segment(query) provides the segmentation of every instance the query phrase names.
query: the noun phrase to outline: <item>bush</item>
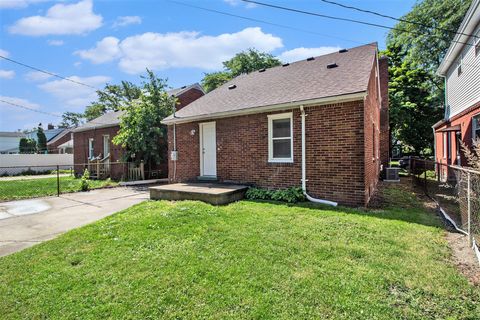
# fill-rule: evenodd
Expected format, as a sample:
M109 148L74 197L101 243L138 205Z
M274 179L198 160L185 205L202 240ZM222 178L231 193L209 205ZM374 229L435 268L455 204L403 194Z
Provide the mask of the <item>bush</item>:
M270 200L286 202L290 203L294 203L298 202L305 201L305 197L303 191L300 187L293 187L285 189L271 190L260 188L249 188L246 193L246 198L253 200Z
M81 178L81 190L84 191L88 191L90 188L90 179L89 181L90 175L88 169L85 169L83 174Z

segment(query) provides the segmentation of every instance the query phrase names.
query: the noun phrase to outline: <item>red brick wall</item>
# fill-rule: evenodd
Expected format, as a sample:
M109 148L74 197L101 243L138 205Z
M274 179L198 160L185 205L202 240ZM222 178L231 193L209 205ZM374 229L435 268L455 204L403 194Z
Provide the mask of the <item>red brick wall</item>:
M352 102L312 107L306 108L306 141L307 189L312 196L339 202L344 205L359 206L365 205L363 132L364 132L363 120L364 116L363 101ZM301 119L299 109L293 109L294 155L294 163L281 164L268 162L268 118L266 113L220 119L216 119L217 155L217 175L220 181L230 181L272 188L283 188L293 186L301 186ZM176 181L191 181L200 175L199 132L199 122L176 125L178 158L176 165ZM173 126L169 126L169 150L173 150ZM174 162L169 160L169 178L173 181Z
M177 112L178 111L187 105L204 95L205 94L201 91L197 89L193 88L185 92L178 96L178 103L179 103L176 108Z
M380 114L380 160L384 167L387 166L390 158L390 138L389 115L389 106L388 83L389 79L388 68L388 57L380 57L379 60L380 89L381 93L382 103Z
M444 158L443 147L443 135L444 133L439 130L459 125L461 129L461 140L467 145L471 147L472 145L472 117L480 114L480 102L468 108L463 112L455 116L448 122L436 128L435 133L436 161L444 164L455 165L466 165L466 160L460 147L457 143L455 135L455 132L446 132L445 134L450 136L451 142L451 158ZM461 158L458 164L456 153L457 155L457 148L460 152ZM442 167L445 172L441 173L443 177L447 177L446 167Z
M364 180L365 186L365 203L368 203L376 188L380 170L380 111L381 107L380 103L379 80L380 75L377 71L377 65L375 62L371 72L368 88L368 94L365 99L364 118L364 150L365 176Z
M49 144L47 144L47 147L48 153L53 154L57 154L59 153L58 146L70 140L71 138L71 132L68 132L62 137L53 143Z

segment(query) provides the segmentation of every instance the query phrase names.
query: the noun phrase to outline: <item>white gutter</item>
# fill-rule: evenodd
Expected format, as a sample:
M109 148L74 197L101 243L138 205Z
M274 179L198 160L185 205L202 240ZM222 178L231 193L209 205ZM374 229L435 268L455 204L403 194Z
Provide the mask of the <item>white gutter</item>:
M305 196L308 200L315 203L319 203L333 206L337 206L338 204L337 202L329 201L330 200L317 199L312 197L307 193L306 186L307 179L306 178L306 149L305 126L305 118L306 116L303 105L300 106L301 116L301 130L302 152L302 189Z
M239 110L219 112L195 116L183 117L179 116L166 118L160 123L170 125L174 123L180 124L181 123L185 123L202 120L224 118L243 115L255 114L280 110L298 108L299 105L323 105L333 103L348 102L350 101L363 100L366 95L366 91L363 91L355 93L323 98L300 101L265 106L248 108Z

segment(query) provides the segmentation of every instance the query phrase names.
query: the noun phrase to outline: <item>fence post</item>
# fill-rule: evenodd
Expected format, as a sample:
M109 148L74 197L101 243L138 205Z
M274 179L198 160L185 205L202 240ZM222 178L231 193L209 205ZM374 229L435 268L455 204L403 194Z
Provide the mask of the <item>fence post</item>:
M60 194L60 184L59 169L59 165L57 165L57 195L59 198Z
M467 224L467 229L469 241L469 245L473 244L472 243L471 224L471 176L470 172L467 172L467 215L468 219Z

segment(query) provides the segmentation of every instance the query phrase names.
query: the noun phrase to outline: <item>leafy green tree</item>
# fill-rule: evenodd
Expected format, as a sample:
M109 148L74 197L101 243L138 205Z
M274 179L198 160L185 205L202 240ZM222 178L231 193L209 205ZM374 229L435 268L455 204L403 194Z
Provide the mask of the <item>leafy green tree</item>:
M271 54L260 52L254 49L247 49L249 50L238 53L228 61L223 62L224 70L222 71L210 73L206 73L201 81L202 85L206 92L210 92L211 91L239 75L259 70L263 68L268 68L281 65L281 61L276 58Z
M166 126L161 124L161 120L173 113L174 107L176 103L176 98L169 95L166 90L167 88L166 81L155 76L154 73L148 70L146 75L142 84L142 90L139 98L125 104L120 107L124 112L120 120L120 129L117 135L113 139L113 143L120 145L126 150L125 156L126 160L134 158L137 162L141 160L150 165L153 163L159 163L163 160L162 157L166 149L166 143L159 143L167 140L167 130Z
M36 153L37 151L37 145L36 140L27 138L21 138L19 142L19 153L23 154L27 154Z
M435 74L470 4L470 1L458 0L424 0L414 5L413 9L403 17L401 22L397 23L394 29L387 35L387 50L382 53L389 57L389 74L390 124L393 141L401 141L406 148L418 155L427 155L432 152L433 136L431 126L442 118L444 105L444 88L443 79Z
M141 88L131 82L123 81L118 85L113 85L107 84L103 90L97 90L98 100L87 106L83 116L89 121L94 119L110 111L117 111L134 100L139 98L141 93Z
M37 146L38 152L43 153L45 153L47 149L47 139L45 134L43 128L39 125L37 129Z
M62 115L62 121L59 125L60 128L64 128L77 127L83 122L84 115L82 113L70 112L64 112Z

